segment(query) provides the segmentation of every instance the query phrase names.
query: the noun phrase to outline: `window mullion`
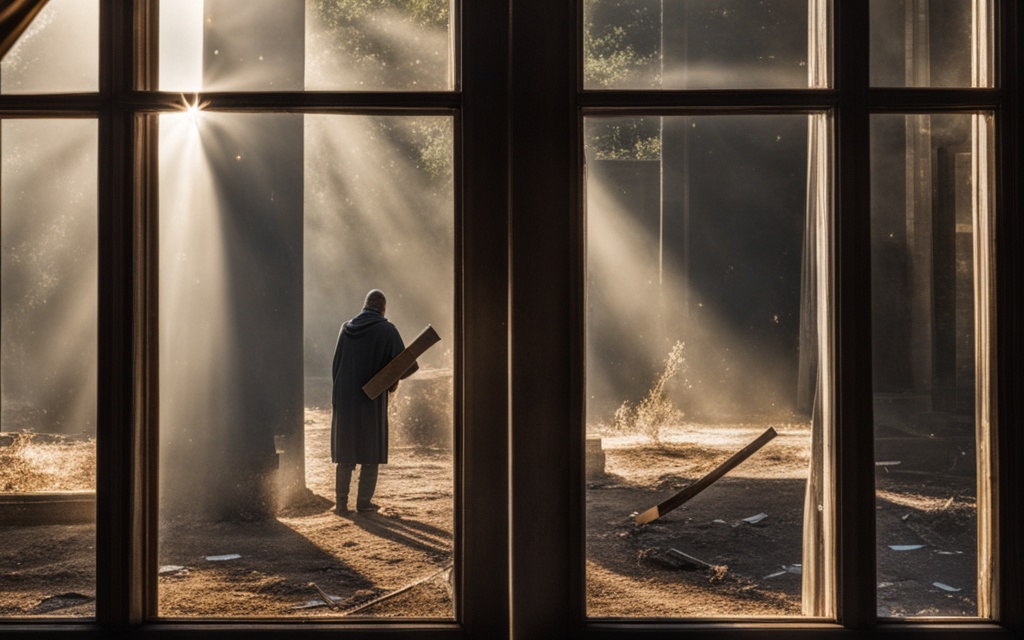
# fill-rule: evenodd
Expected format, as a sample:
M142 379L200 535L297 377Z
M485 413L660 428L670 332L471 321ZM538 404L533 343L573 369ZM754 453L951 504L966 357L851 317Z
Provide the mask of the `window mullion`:
M135 4L104 0L100 4L100 14L99 211L99 265L97 443L97 619L103 625L114 628L142 622L142 513L138 493L139 467L135 360L137 332L135 325L135 270L136 240L134 216L136 150L133 115L122 108L122 98L132 90L135 55Z
M582 441L578 424L571 429L573 387L569 340L583 340L571 332L570 300L575 300L567 248L572 245L570 215L575 200L577 134L575 40L576 3L530 0L513 4L511 83L511 266L510 290L511 364L511 506L512 638L558 637L568 635L580 602L570 595L572 580L569 549L583 542L572 537L571 519L578 513L581 489L574 459Z
M870 250L869 208L868 81L868 3L857 0L835 0L836 22L835 82L840 95L837 111L836 222L835 280L836 284L835 330L836 352L834 391L836 401L837 487L839 619L846 627L856 629L872 628L875 624L875 501L872 416Z
M1020 328L1024 322L1021 247L1024 243L1020 213L1021 150L1024 146L1020 125L1020 70L1024 63L1024 52L1019 41L1024 19L1018 2L1008 0L997 4L997 49L999 53L996 63L997 85L1004 93L1004 101L996 117L996 186L994 235L996 244L994 286L997 301L993 318L994 347L989 347L995 376L990 392L994 395L992 409L994 420L991 432L996 439L995 462L996 495L991 503L999 515L993 528L996 572L993 599L995 619L1006 628L1020 630L1024 625L1024 584L1020 577L1024 571L1019 540L1022 525L1021 513L1023 477L1021 470L1021 426L1023 404L1019 393L1024 351L1020 338Z
M462 3L458 20L462 51L471 52L461 63L462 110L456 120L456 197L458 270L459 279L456 320L463 330L457 360L462 365L462 422L457 428L456 467L461 473L456 489L461 512L456 518L458 579L456 616L473 637L507 637L509 624L509 475L508 334L509 220L508 51L508 10L506 0L476 0Z

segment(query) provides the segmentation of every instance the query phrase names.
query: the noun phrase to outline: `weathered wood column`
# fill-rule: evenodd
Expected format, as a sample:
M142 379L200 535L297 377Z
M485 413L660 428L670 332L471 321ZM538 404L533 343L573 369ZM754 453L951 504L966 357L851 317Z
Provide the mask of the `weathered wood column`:
M278 498L288 501L304 486L303 351L303 116L291 114L255 114L233 117L229 127L219 128L218 154L210 158L220 196L220 210L225 228L227 281L234 356L232 379L223 380L226 395L234 397L236 410L228 416L221 443L230 456L225 462L222 489L227 497L238 494L230 503L258 514L274 511ZM206 0L204 20L204 88L300 92L304 86L305 7L303 1Z
M217 280L214 296L187 314L166 321L200 325L182 332L191 338L176 346L204 364L199 373L204 380L184 380L186 388L163 400L183 404L205 398L203 407L183 410L184 418L161 427L185 436L168 440L172 450L164 491L172 505L213 517L253 519L271 516L283 502L293 500L304 492L303 313L303 116L297 114L211 113L204 117L201 132L202 155L212 188L197 205L217 220L201 220L203 229L217 230L221 255L206 259L207 273L189 273L196 283ZM304 86L304 3L300 1L205 0L203 18L203 91L298 91Z

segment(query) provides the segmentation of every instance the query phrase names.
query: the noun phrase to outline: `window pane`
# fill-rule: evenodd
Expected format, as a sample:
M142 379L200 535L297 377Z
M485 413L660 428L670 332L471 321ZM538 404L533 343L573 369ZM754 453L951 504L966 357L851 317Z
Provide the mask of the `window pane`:
M586 89L733 89L822 87L828 85L829 33L828 3L824 0L770 0L759 2L744 0L584 0L584 76Z
M870 77L872 85L886 87L992 87L992 6L990 0L871 0L870 7Z
M380 2L341 0L179 0L161 2L161 89L173 91L248 91L339 90L428 91L449 90L454 88L450 0L387 0Z
M590 617L642 617L833 616L830 402L825 392L830 369L828 343L828 121L822 115L746 116L587 118L585 125L587 152L587 446L587 610ZM678 506L672 500L766 433L768 439L748 458Z
M3 162L0 166L0 222L2 250L0 300L0 432L0 585L0 616L87 617L95 615L95 545L97 326L97 125L91 120L5 120L0 123Z
M450 577L453 558L453 471L454 227L452 119L445 117L382 117L218 114L197 112L161 116L160 283L161 309L159 615L173 617L276 617L361 616L450 618L454 613ZM332 367L341 324L361 312L367 292L377 287L387 294L386 314L408 346L430 324L442 339L418 359L419 369L369 410L388 414L390 439L372 428L332 446ZM382 507L378 513L356 511L362 463L381 462L373 501ZM345 514L336 514L336 455L341 462L356 457ZM318 589L332 597L330 607Z
M99 42L99 0L49 0L0 63L0 94L94 92L98 90Z
M990 516L982 506L987 494L985 457L979 454L975 443L987 435L987 418L982 410L987 392L979 383L984 328L974 322L982 301L975 283L984 281L985 273L977 268L987 256L976 251L984 245L988 214L988 118L966 114L947 115L876 115L871 120L873 373L877 503L878 609L881 617L928 616L978 616L990 594L979 590L979 566L987 567L988 539L979 539L979 526Z

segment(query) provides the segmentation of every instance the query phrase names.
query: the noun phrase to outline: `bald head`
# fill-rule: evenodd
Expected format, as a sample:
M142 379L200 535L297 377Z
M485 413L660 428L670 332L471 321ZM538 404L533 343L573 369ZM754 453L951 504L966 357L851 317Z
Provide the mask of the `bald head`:
M386 306L386 298L383 292L378 289L372 289L366 296L364 303L364 308L371 308L383 314Z

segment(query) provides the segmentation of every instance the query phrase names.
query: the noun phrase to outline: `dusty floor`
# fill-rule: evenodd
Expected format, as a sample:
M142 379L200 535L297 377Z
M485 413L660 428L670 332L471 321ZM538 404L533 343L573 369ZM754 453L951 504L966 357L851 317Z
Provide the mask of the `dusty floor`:
M739 466L685 504L649 524L637 525L630 515L650 508L692 483L761 434L767 425L694 426L667 436L659 446L630 437L604 438L607 477L590 481L587 493L587 613L594 617L756 617L801 615L803 504L808 461L808 430L800 424L773 424L779 435ZM877 483L878 614L883 617L976 615L976 570L973 478L901 470L880 472ZM671 568L658 561L668 549L675 549L712 566L693 570ZM950 592L932 584L937 582L956 590ZM890 545L913 547L895 551Z
M445 618L453 615L450 570L452 563L452 467L450 451L433 448L391 446L389 465L382 467L375 500L384 507L378 514L334 514L334 466L329 461L329 412L311 409L307 414L307 484L313 498L284 511L274 521L237 523L172 521L161 523L159 538L158 600L159 616L167 618L374 616ZM94 525L0 527L5 544L0 551L0 616L91 616L94 612ZM319 589L329 596L334 606L328 606Z
M588 614L595 617L751 617L800 615L802 518L807 432L801 425L775 424L779 437L697 497L653 523L637 526L631 517L688 485L761 433L767 425L733 425L727 428L690 427L665 436L661 445L630 436L603 438L607 473L588 482L586 496ZM344 616L443 618L452 616L452 466L450 452L438 448L392 447L392 462L382 469L377 498L386 507L380 514L340 516L333 514L333 469L326 452L329 414L313 409L307 415L307 477L312 499L263 524L164 522L160 528L159 616L170 618L318 618ZM891 469L878 475L879 613L884 616L973 615L976 609L973 478ZM94 525L0 526L0 617L91 616L95 610ZM671 569L655 561L661 552L674 548L716 567L693 570ZM755 524L743 519L763 513L767 516ZM893 550L888 545L910 545L908 550ZM327 605L319 590L329 595L334 606Z

